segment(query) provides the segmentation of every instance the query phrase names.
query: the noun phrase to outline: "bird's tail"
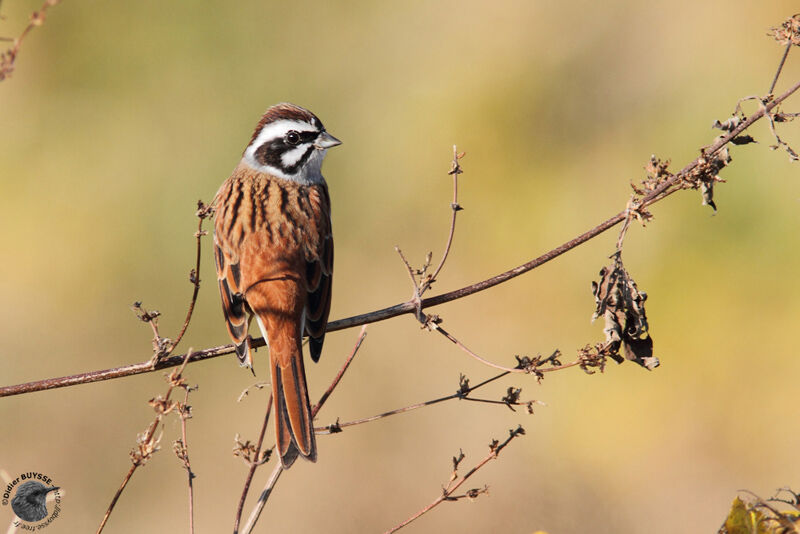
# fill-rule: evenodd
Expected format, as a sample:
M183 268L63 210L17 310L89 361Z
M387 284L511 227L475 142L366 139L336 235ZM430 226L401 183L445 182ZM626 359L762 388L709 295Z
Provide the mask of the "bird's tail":
M271 377L273 396L274 417L276 424L276 445L284 468L290 468L299 454L311 461L316 461L316 444L303 360L300 327L294 321L273 317L269 318L257 315L259 325L269 344Z

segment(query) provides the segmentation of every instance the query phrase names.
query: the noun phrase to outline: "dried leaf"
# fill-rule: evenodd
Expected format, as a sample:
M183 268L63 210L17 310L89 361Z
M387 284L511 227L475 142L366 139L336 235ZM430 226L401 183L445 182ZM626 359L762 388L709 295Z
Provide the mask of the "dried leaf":
M732 117L722 122L716 119L712 125L712 128L719 129L723 131L730 132L734 130L742 121L741 117L737 115L733 115Z
M732 161L729 150L725 146L712 154L705 154L698 165L683 178L684 186L688 188L700 189L702 197L702 205L708 205L716 212L717 208L713 200L714 188L715 183L725 181L717 174Z
M731 142L735 145L743 145L751 143L756 143L755 139L749 135L740 135L731 139Z
M649 334L649 329L644 306L647 296L645 292L640 292L622 264L619 255L612 266L601 269L599 282L592 282L592 290L595 297L596 307L592 320L603 316L605 324L606 344L602 352L619 363L624 359L619 353L620 347L624 348L624 357L648 369L653 369L659 365L659 360L653 356L653 341Z

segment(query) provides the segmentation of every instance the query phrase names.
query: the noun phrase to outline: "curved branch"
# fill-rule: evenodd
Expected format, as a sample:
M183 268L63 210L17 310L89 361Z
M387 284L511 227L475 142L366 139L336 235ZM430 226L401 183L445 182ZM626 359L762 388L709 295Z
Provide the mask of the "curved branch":
M419 302L420 309L436 306L471 295L498 285L532 270L550 261L608 230L626 219L629 210L625 209L575 238L526 263L485 280L450 292L423 299ZM160 361L154 367L150 361L108 369L8 386L0 387L0 397L9 396L135 375L180 365L186 355L174 355ZM733 139L800 89L800 80L783 93L767 102L735 128L704 149L701 155L640 200L640 208L652 205L681 189L677 186L692 171L706 161L706 157L716 153ZM417 311L417 302L407 301L396 305L359 315L330 322L327 328L328 332L335 331L380 321ZM234 347L229 344L201 350L192 354L190 363L231 353ZM264 346L263 339L254 339L252 347Z

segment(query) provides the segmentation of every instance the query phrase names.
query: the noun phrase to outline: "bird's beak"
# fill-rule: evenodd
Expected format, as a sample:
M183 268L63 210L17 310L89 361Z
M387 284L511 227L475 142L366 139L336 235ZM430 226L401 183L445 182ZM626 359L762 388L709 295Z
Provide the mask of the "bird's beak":
M54 487L56 486L48 488L47 489L47 493L58 490L61 488L59 487Z
M314 144L315 148L323 150L340 145L342 142L338 139L331 135L327 132L323 131L317 138Z

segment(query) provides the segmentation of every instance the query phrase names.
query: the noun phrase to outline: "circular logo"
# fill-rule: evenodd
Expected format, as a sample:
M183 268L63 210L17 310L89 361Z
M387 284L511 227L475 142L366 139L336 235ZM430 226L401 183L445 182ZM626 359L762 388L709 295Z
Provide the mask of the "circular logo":
M2 506L10 505L14 513L19 519L12 522L13 526L25 530L38 530L47 526L59 516L61 510L60 506L61 500L60 488L54 485L51 478L41 473L35 472L28 472L20 475L8 483L2 494ZM31 526L27 523L39 523ZM49 503L48 498L51 494L52 496Z

